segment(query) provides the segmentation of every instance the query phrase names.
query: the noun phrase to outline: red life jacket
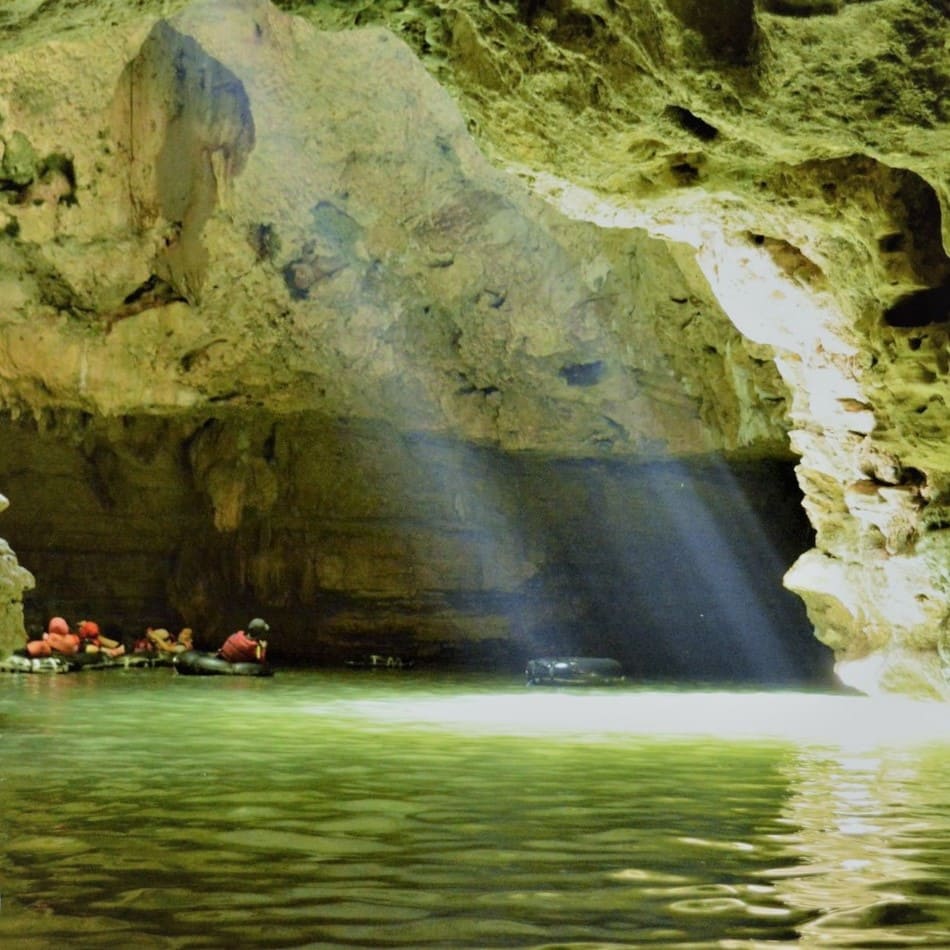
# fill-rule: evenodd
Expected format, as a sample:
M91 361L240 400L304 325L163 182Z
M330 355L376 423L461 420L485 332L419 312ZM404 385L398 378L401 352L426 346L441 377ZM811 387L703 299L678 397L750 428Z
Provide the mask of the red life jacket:
M45 635L46 641L54 651L69 655L79 652L80 641L78 636L72 633L62 634L51 632Z
M68 624L62 617L53 617L49 622L46 632L43 637L53 651L69 655L76 654L79 650L80 638L70 631Z
M253 638L248 637L244 630L239 630L228 638L216 654L221 658L231 663L250 662L265 662L266 644Z
M88 644L100 646L100 630L98 624L92 621L82 620L79 626L79 636L84 645Z

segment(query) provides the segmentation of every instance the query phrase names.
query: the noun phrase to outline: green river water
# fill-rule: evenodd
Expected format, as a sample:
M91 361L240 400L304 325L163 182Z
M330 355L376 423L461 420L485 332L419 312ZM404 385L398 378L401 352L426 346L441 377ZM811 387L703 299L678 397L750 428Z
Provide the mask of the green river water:
M383 671L279 671L275 678L184 677L161 670L82 671L63 675L2 674L0 688L0 947L290 948L943 947L950 946L950 720L946 707L895 702L882 706L859 696L658 689L630 685L586 692L527 687L514 678Z

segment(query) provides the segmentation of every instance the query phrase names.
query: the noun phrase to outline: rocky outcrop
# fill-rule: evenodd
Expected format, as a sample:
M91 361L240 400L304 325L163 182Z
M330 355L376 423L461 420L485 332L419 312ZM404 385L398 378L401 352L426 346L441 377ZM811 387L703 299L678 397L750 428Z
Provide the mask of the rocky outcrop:
M468 470L472 446L496 467L533 461L629 466L799 457L798 477L816 542L787 575L843 674L874 672L860 686L947 696L950 477L945 447L948 339L945 63L927 39L940 29L940 9L924 3L734 3L724 12L686 0L401 4L283 4L296 18L261 0L123 5L102 1L79 9L21 8L0 25L4 69L0 77L1 292L0 392L11 440L37 446L56 429L66 480L118 514L148 459L161 460L166 511L190 510L154 542L152 559L107 603L169 604L212 627L232 621L215 606L228 586L285 614L297 653L306 655L313 624L294 620L315 604L322 634L343 640L381 629L366 604L401 604L397 626L431 630L430 640L512 639L514 608L487 610L485 598L517 599L566 563L529 530L535 552L482 556L455 542L483 487L471 478L411 503L412 518L397 518L395 472L412 468L406 440L434 465L447 445L467 447L445 471ZM122 551L120 519L95 537L106 550ZM357 530L330 530L334 497ZM18 510L16 459L0 475ZM326 494L330 485L361 486L348 502ZM496 516L487 519L501 533L519 518ZM571 519L549 512L554 534ZM41 490L25 506L50 504Z
M22 644L24 624L22 599L25 591L29 591L34 585L34 577L19 564L16 556L5 540L0 539L0 651L5 654ZM0 495L0 511L4 510L10 505L5 496Z
M437 74L456 89L473 126L499 163L513 170L568 215L609 227L635 227L688 245L722 308L746 338L769 346L792 395L789 427L807 510L818 534L816 548L795 565L786 582L805 599L818 636L835 650L842 678L868 690L893 689L931 696L947 696L948 550L946 424L950 275L946 139L948 67L937 36L947 15L939 3L737 3L728 6L647 0L621 6L591 0L493 5L445 5L445 31L427 30L415 44ZM398 24L411 39L427 19L419 8Z

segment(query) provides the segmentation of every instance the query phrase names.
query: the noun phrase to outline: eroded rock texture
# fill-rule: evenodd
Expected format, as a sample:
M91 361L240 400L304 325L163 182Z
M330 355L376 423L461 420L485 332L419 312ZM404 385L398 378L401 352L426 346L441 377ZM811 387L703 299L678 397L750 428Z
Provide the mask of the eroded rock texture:
M6 540L0 539L0 643L18 643L22 640L24 621L22 600L24 592L30 590L34 584L34 577L21 566ZM0 511L6 510L9 503L5 496L0 495Z
M211 640L258 607L281 619L287 655L325 658L359 648L445 653L477 642L503 652L585 647L643 658L641 672L703 667L715 674L793 669L801 618L775 578L808 546L786 577L845 678L869 687L946 697L950 628L950 469L948 455L947 67L940 5L908 1L703 4L689 0L387 3L141 2L134 6L104 1L84 5L17 3L0 23L0 185L7 200L0 211L0 393L4 414L4 531L38 582L31 609L107 614L124 631L152 615L187 620ZM813 539L778 497L783 463L794 457ZM748 519L749 500L766 523L772 563Z

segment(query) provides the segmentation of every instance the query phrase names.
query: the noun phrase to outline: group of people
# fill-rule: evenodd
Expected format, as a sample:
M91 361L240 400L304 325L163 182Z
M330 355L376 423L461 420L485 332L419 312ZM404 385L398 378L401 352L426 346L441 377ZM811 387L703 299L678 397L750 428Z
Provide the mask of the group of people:
M26 654L31 657L46 657L58 654L65 656L75 656L79 654L103 654L110 657L117 657L125 654L125 646L119 642L103 635L96 621L83 620L78 623L75 632L71 630L66 620L59 616L51 618L42 637L29 640L26 645Z
M71 657L83 654L99 654L112 658L121 657L127 652L124 644L103 635L96 621L83 620L78 623L74 632L65 619L58 616L50 619L46 629L40 637L28 639L25 649L26 655L33 658L57 655ZM262 618L253 618L245 629L239 630L229 636L214 655L230 663L262 663L266 661L268 625ZM175 655L195 649L193 631L188 627L182 628L177 635L164 628L147 627L143 635L132 646L132 654Z
M177 635L173 634L165 628L154 628L149 626L133 646L133 653L166 654L176 654L194 649L193 632L190 627L184 627Z

